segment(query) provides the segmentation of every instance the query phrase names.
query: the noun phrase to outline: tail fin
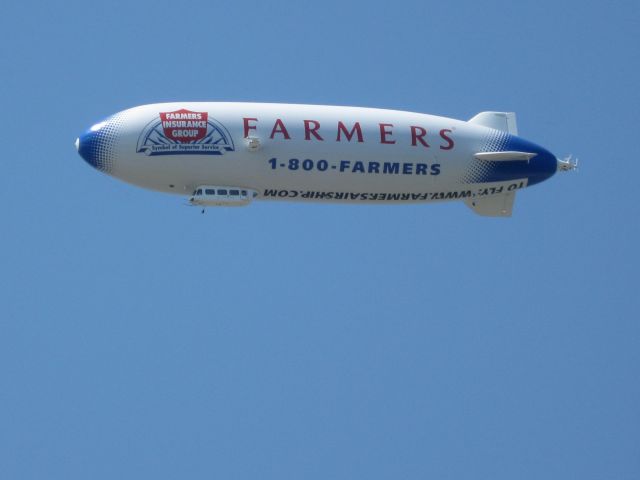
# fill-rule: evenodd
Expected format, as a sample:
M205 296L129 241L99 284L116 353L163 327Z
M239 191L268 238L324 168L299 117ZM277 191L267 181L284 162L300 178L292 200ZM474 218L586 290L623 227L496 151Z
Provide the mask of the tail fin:
M481 112L467 122L506 132L514 135L518 135L518 132L516 120L516 114L513 112Z
M501 217L510 217L512 214L513 205L515 198L516 192L508 192L504 193L484 196L471 199L471 198L463 200L467 206L473 210L478 214L482 216Z

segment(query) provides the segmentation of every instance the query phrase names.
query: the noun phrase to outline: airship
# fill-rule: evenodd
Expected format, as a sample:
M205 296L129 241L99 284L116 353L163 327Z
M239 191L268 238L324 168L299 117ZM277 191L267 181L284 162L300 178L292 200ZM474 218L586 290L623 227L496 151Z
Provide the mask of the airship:
M427 114L375 108L263 103L180 102L143 105L119 112L92 126L76 140L76 150L85 161L98 170L128 183L148 189L185 196L191 206L246 206L256 200L370 204L400 204L462 201L476 213L485 216L507 217L512 215L514 200L518 191L542 182L560 171L574 170L577 164L569 158L560 159L543 147L519 136L514 112L483 112L466 121Z

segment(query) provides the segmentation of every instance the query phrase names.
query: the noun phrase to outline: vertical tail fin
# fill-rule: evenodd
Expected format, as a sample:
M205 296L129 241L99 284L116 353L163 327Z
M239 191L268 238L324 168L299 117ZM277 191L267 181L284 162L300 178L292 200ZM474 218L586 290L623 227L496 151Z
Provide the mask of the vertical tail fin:
M475 211L478 214L482 216L501 217L509 217L511 216L516 193L514 192L508 192L499 194L489 195L471 199L465 199L464 201L468 207Z
M518 135L518 132L516 120L516 114L513 112L481 112L469 120L468 123L472 123L494 129L503 131L514 135Z

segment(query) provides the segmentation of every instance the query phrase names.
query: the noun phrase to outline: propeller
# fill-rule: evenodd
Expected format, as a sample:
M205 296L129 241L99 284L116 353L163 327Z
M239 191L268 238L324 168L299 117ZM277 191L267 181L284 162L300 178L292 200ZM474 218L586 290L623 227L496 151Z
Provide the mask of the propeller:
M562 160L558 159L558 169L561 171L567 171L576 170L578 169L578 165L579 159L577 159L573 160L573 156L570 154Z

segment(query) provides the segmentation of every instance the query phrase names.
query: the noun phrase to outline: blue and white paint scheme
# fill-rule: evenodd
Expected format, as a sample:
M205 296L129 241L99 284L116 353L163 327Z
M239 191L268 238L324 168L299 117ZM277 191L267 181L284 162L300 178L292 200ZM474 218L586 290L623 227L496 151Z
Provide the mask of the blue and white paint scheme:
M489 216L511 216L516 191L548 179L559 170L570 170L576 167L570 160L560 160L544 148L518 136L515 114L503 112L483 112L467 121L411 112L353 107L253 103L181 102L146 105L122 111L93 126L76 140L76 148L84 160L98 170L127 182L149 189L188 196L191 204L203 206L246 205L255 199L319 202L366 203L411 203L462 200L478 214Z

